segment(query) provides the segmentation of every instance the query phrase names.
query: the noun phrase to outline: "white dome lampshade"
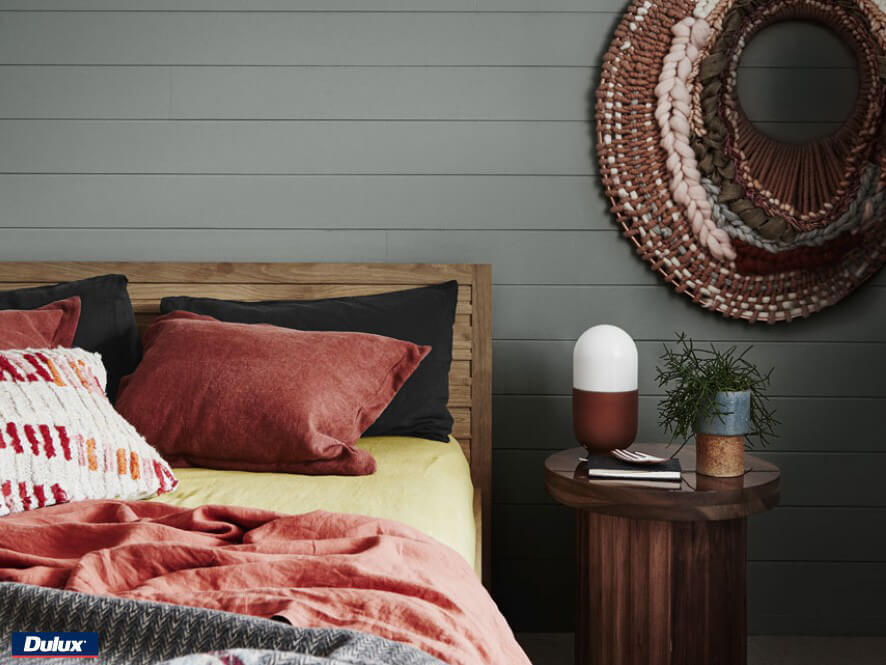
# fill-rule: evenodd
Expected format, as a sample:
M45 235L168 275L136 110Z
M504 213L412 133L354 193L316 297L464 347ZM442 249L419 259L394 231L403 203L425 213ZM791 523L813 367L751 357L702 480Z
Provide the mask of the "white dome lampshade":
M582 334L575 345L573 356L573 421L575 434L578 440L590 453L601 453L630 446L636 438L638 414L638 356L636 344L624 330L612 325L605 324L592 327Z

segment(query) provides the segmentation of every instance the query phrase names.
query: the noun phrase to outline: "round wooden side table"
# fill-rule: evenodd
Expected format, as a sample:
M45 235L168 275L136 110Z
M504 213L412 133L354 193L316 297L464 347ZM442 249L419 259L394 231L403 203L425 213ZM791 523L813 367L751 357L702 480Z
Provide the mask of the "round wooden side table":
M587 453L580 447L549 455L545 464L547 490L556 501L577 509L577 597L576 664L586 665L746 665L747 618L746 595L746 517L773 508L779 500L780 473L776 466L753 456L745 455L746 475L731 479L713 478L695 474L695 448L687 446L678 454L683 470L680 489L669 490L599 482L587 478L587 465L578 460ZM664 444L636 444L631 449L668 457L675 448Z

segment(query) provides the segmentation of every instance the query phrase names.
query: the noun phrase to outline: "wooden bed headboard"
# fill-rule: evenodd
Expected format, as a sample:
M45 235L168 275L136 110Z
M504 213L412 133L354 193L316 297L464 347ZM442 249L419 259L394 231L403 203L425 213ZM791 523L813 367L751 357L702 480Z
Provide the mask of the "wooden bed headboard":
M454 419L454 435L460 442L469 461L475 490L475 512L478 522L478 546L484 583L489 585L491 569L491 324L491 266L484 264L295 263L195 263L127 262L0 262L0 290L37 286L111 273L126 274L129 279L129 290L140 328L146 327L158 313L161 297L183 295L245 300L308 299L380 293L457 279L459 287L454 333L449 406Z

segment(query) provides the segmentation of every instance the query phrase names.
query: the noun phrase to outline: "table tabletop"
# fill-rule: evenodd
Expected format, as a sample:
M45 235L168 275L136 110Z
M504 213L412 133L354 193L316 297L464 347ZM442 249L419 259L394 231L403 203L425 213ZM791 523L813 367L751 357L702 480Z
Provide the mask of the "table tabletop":
M584 448L573 448L552 454L545 461L546 488L555 500L570 507L630 518L675 521L702 521L736 519L769 510L778 504L780 489L780 472L776 465L749 454L745 454L745 475L733 478L715 478L695 473L695 446L687 445L676 455L682 466L680 489L661 489L598 481L587 477L587 464L579 459L588 455ZM636 443L630 449L662 457L670 457L678 448L678 444L650 443Z

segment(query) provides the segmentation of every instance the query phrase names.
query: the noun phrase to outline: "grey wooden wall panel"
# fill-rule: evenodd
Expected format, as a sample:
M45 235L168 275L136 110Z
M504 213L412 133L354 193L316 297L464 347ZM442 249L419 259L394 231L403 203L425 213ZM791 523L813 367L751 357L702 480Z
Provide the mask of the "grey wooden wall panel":
M35 229L0 229L0 260L41 260L50 261L105 260L138 261L164 260L175 261L313 261L320 257L327 261L384 261L386 257L385 233L373 231L342 231L290 230L270 232L252 229L217 231L210 234L200 230L182 230L146 233L122 228L97 231L60 231Z
M613 230L606 202L599 195L599 181L593 177L471 176L269 176L67 175L0 175L0 200L4 201L0 226L35 226L59 228L240 228L252 225L266 228L419 229L530 229Z
M748 559L752 561L821 561L825 562L854 561L886 562L886 530L871 530L871 525L883 524L885 508L852 508L784 507L758 516L749 521ZM498 503L493 514L493 533L494 555L502 557L543 559L559 557L575 548L575 514L562 505L527 505ZM526 523L536 525L531 538L527 537Z
M551 0L541 3L537 0L298 0L1 0L0 10L39 11L157 11L183 12L200 11L249 11L253 12L272 11L279 12L321 11L330 12L343 11L378 12L397 11L419 12L464 11L516 11L539 12L567 11L590 12L609 12L620 11L628 5L624 0Z
M582 232L520 231L497 232L477 231L404 231L389 234L390 259L411 262L455 262L459 256L463 261L492 262L495 268L493 280L495 284L577 284L594 282L606 284L656 284L656 276L632 256L632 250L617 231L586 231Z
M881 595L886 592L886 564L878 562L749 562L748 574L749 629L751 633L879 635L886 620ZM505 559L499 567L509 580L520 580L519 584L496 583L494 592L501 605L512 610L512 622L516 630L525 630L527 626L540 626L539 630L556 630L563 625L574 627L572 608L575 591L574 571L570 560L565 558L545 559Z
M758 33L746 46L741 59L742 65L760 65L770 67L847 67L852 68L856 65L854 55L846 43L835 35L830 29L814 22L784 22L772 25Z
M599 74L596 68L574 67L305 67L229 67L101 66L71 67L9 66L0 68L0 88L13 94L0 96L0 118L172 119L477 120L507 120L586 121L589 95ZM842 120L851 108L857 82L853 70L745 68L738 78L743 107L752 120L775 122L825 122Z
M597 171L591 158L591 141L586 124L575 122L425 122L351 121L340 122L154 121L0 120L0 172L57 173L301 174L539 174L590 175Z
M591 65L597 61L609 34L609 19L598 14L452 13L310 13L304 14L220 13L51 12L45 13L6 13L0 17L0 64L51 64L342 65Z
M696 316L696 304L662 284L648 287L630 286L497 286L494 291L497 308L494 312L495 335L500 339L574 340L587 328L597 322L606 321L622 327L637 340L673 339L675 327L698 340L767 341L862 341L877 342L886 339L886 319L867 316L870 311L886 311L886 289L879 287L862 289L856 295L813 317L784 326L753 325L739 326L720 316Z
M550 632L575 630L575 614L574 610L576 591L574 561L567 557L545 559L533 558L504 558L497 560L498 565L493 583L492 595L506 616L513 630L517 632L524 631Z
M641 438L660 439L652 368L662 341L681 329L700 339L756 344L755 357L776 364L775 399L783 434L764 454L785 469L784 508L751 522L751 625L753 632L883 632L885 489L878 486L886 436L885 274L835 309L791 326L749 326L703 312L659 282L618 234L600 194L586 105L601 53L625 0L138 0L0 0L0 88L16 92L0 98L0 259L355 260L489 262L494 264L495 597L517 630L564 630L573 626L572 516L545 494L539 468L551 450L572 445L569 395L572 340L587 326L604 320L621 324L642 342ZM834 129L851 90L851 55L818 26L778 26L751 43L741 65L742 101L765 131L791 139ZM811 84L830 93L813 106L806 93Z
M656 284L656 277L639 261L634 259L630 248L615 231L555 232L526 232L424 231L406 230L369 232L335 231L316 232L341 239L370 237L387 244L387 253L377 259L405 262L494 262L497 272L496 283L580 283L594 278L595 270L607 270L609 283ZM62 254L70 260L129 258L131 248L151 247L156 260L174 260L192 251L202 253L209 238L218 246L219 260L235 258L241 249L236 240L244 232L236 230L220 230L209 235L196 230L162 229L53 229L50 233ZM47 250L43 241L47 234L38 228L22 229L15 228L0 231L8 241L0 246L0 256L14 250L16 254L39 253ZM257 227L251 247L280 247L273 254L280 255L293 235L303 234L310 238L310 232L263 229L261 212L257 211L246 227ZM369 245L365 260L376 258ZM127 257L117 255L127 248Z
M786 507L760 516L751 521L749 528L749 559L754 560L781 561L886 561L886 530L872 527L886 523L886 510L881 508L797 508Z
M770 444L769 450L787 452L882 452L886 433L886 421L883 417L886 398L840 398L778 397L771 400L780 424L779 437ZM529 449L553 451L577 445L574 440L571 417L571 396L529 395L495 395L494 400L494 433L495 449ZM661 395L640 396L639 441L668 441L657 423L657 406Z
M863 453L834 452L830 453L783 453L756 451L760 456L779 465L783 474L780 506L843 507L886 507L886 500L881 483L883 456L882 451ZM494 501L498 504L555 504L544 489L543 463L550 450L508 450L496 449L494 455L493 474Z
M156 121L9 119L0 121L0 173L157 174L401 174L592 175L598 172L594 147L586 123L549 121L230 121ZM831 126L825 123L778 124L778 135L785 139L821 132ZM771 123L757 123L768 130Z
M184 12L204 11L219 12L231 11L236 12L248 11L252 12L357 11L365 12L370 11L468 11L477 8L479 0L373 0L369 3L357 0L71 0L1 0L0 10L29 11L124 11L143 12L147 11Z
M753 632L767 632L789 634L804 632L823 634L875 635L882 634L886 619L886 613L882 599L886 593L886 564L870 562L809 563L803 562L756 562L749 565L749 630Z
M773 395L815 397L886 397L886 343L760 342L745 356L763 368L776 367L771 379L770 391ZM493 391L497 394L571 394L571 382L573 341L525 340L497 340L495 344ZM661 351L661 342L639 342L639 389L641 394L659 394L655 380L655 366ZM864 367L866 372L858 373L859 367Z
M284 13L54 12L8 12L0 15L0 64L255 65L432 65L587 66L596 64L607 46L615 14L583 13L365 13L337 12ZM822 39L822 30L812 25L792 29L788 40L783 30L774 29L775 36L746 54L743 64L758 65L778 62L780 66L853 66L851 55L837 43Z
M166 118L169 112L170 72L166 67L75 67L8 66L0 68L0 88L7 93L0 96L0 118L116 118L139 117Z
M751 120L788 122L840 122L849 117L854 107L859 83L855 69L822 68L796 69L790 68L744 68L739 71L737 87L743 110Z
M588 68L485 67L316 67L234 68L201 68L177 67L172 69L172 117L212 118L223 112L228 117L259 118L357 119L558 120L584 121L587 116L587 94L598 71Z

